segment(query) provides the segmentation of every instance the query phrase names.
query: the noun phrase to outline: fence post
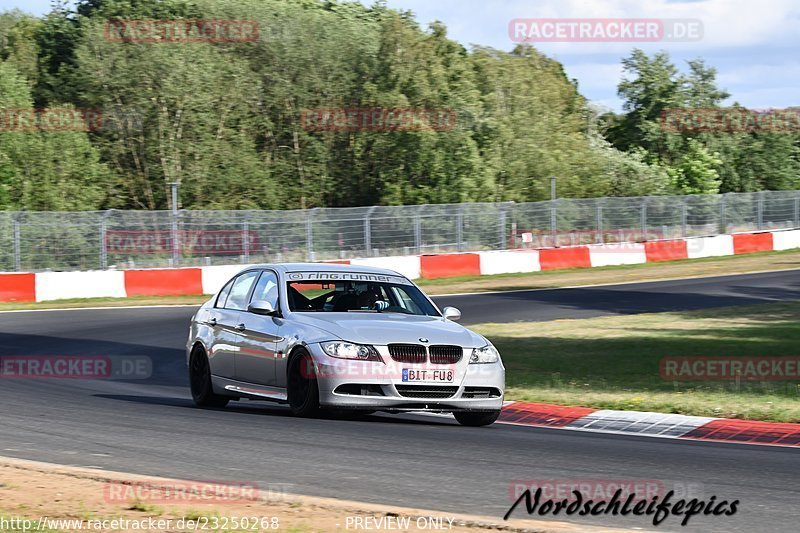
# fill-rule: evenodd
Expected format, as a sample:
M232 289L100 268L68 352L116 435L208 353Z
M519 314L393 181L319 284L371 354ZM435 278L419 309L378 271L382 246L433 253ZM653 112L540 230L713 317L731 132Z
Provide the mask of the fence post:
M730 193L723 193L720 198L720 221L718 229L718 234L727 234L727 212L726 214L727 206L727 195Z
M371 206L368 210L364 220L364 239L365 253L367 257L372 257L373 253L372 243L371 236L371 217L373 213L377 206Z
M550 214L551 232L551 236L553 243L553 247L558 247L557 230L557 199L551 200Z
M177 267L179 260L179 247L180 245L178 241L179 240L178 229L178 213L174 210L170 213L171 223L171 230L172 252L172 267Z
M16 213L13 217L13 238L14 260L14 270L17 272L21 271L21 251L20 228L20 224L19 219L20 213Z
M763 230L764 206L764 191L758 192L757 208L757 221L756 230Z
M796 197L794 200L794 228L800 228L800 197Z
M456 217L456 229L457 251L462 252L464 248L463 245L463 210L464 204L460 204L458 210Z
M596 244L604 244L603 227L602 221L603 217L603 209L601 200L596 200Z
M648 227L647 223L648 211L648 198L644 197L642 201L640 216L641 220L641 227L642 233L640 241L644 241L648 240Z
M682 237L685 238L689 235L687 234L688 214L688 198L683 197L682 202L681 217Z
M250 212L246 211L244 215L242 231L243 247L244 263L249 265L250 261L250 253L249 230L249 222Z
M114 210L112 209L108 209L102 214L100 224L99 248L100 250L100 269L105 271L108 267L107 244L107 220L108 218Z
M170 182L169 184L171 188L171 229L172 251L172 266L176 268L179 264L180 247L178 227L178 192L179 182Z
M415 247L417 255L421 255L421 240L422 242L421 233L421 219L420 210L427 205L422 205L417 208L415 216Z
M506 250L508 247L508 240L506 236L507 216L507 212L508 204L504 203L500 205L500 213L498 219L499 220L498 231L500 245L499 250ZM512 204L514 203L510 202Z
M307 220L306 225L307 254L307 261L312 262L315 260L315 255L313 245L313 216L318 208L313 208L306 211Z

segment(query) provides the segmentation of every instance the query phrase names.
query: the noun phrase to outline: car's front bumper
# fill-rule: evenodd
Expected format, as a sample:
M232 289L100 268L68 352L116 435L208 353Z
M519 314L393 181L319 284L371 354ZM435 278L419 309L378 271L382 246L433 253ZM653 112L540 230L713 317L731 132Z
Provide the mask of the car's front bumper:
M501 362L485 364L468 364L466 359L454 365L412 365L393 362L382 354L387 362L383 363L335 359L324 354L319 346L311 345L310 350L314 357L321 405L332 408L395 411L416 411L421 410L446 412L461 411L492 411L501 409L504 400L505 370ZM402 380L403 368L443 372L454 371L453 382L444 383L431 381L409 383Z

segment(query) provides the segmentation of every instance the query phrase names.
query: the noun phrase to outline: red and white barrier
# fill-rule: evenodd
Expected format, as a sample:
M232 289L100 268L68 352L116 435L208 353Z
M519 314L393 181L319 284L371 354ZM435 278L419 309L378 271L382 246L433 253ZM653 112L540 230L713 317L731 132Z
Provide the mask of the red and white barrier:
M487 275L534 272L550 270L636 264L800 248L800 230L773 231L635 243L606 244L544 249L364 258L331 262L392 269L412 279ZM0 301L44 301L79 298L214 294L230 277L250 265L226 265L190 268L113 271L20 273L0 273Z
M620 243L616 244L610 244L589 246L590 260L592 267L610 266L647 263L647 258L645 246L643 243Z
M540 271L541 269L538 250L522 250L518 251L500 251L478 252L480 260L480 275L489 275L509 273L527 273Z
M796 248L800 248L800 230L788 230L786 231L781 231L773 232L773 250L784 250Z
M177 269L160 269L132 270L124 271L124 285L127 296L184 295L194 295L203 294L202 273L201 268L179 268Z
M0 275L0 301L36 301L36 275L32 273L5 273Z
M648 242L644 243L647 262L658 262L685 259L688 259L688 249L687 240L668 240Z
M586 246L545 249L540 250L540 262L541 270L552 270L576 268L586 268L591 267L591 255L590 248Z
M717 235L719 236L692 238L686 239L687 247L687 254L689 259L720 256L734 255L733 239L732 235Z
M452 277L481 275L481 265L480 256L476 253L460 253L456 254L424 255L419 257L422 278L433 278Z
M417 279L421 277L421 264L419 256L391 256L389 257L381 257L357 259L352 259L349 264L356 265L369 266L379 268L385 268L393 270L411 279Z
M85 272L44 272L35 274L35 301L43 301L67 299L114 297L121 298L129 296L126 290L124 271L89 271Z

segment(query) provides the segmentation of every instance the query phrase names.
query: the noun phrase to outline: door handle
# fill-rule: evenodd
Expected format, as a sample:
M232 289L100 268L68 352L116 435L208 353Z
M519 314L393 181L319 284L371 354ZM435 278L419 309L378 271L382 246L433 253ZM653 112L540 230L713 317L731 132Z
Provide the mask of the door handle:
M213 317L209 319L208 324L212 326L216 326L217 324L217 319Z
M242 324L238 324L235 329L239 332L244 332L246 329L245 324L241 323Z

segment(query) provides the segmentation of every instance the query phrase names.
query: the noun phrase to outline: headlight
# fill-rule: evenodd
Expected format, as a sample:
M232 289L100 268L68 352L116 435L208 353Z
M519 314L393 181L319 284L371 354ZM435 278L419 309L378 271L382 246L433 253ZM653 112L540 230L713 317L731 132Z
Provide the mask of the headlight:
M499 360L499 354L495 347L490 344L483 347L473 349L470 359L470 364L494 363Z
M374 347L370 346L350 343L342 341L321 342L322 348L326 354L332 357L347 359L351 359L383 362Z

